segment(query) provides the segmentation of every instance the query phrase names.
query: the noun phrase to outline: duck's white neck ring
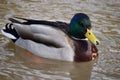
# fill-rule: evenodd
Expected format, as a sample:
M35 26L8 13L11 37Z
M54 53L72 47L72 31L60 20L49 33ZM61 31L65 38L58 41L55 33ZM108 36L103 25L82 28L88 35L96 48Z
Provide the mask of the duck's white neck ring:
M88 38L82 39L77 38L72 36L73 39L78 40L88 40Z

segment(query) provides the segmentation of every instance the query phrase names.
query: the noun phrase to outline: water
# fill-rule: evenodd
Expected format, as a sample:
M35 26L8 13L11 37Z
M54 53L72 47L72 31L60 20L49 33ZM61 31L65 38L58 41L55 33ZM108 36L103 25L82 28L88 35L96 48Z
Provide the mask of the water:
M100 39L101 43L98 47L99 51L99 58L94 61L77 63L64 62L60 61L45 59L42 61L40 60L36 60L40 62L37 62L30 57L32 56L27 56L28 52L25 50L16 46L7 38L0 34L0 80L120 80L120 26L119 28L120 22L120 0L0 0L0 29L6 22L10 22L7 19L7 18L15 16L28 18L50 20L64 20L68 22L69 22L71 18L74 14L79 12L83 12L89 15L91 19L94 32L99 39Z

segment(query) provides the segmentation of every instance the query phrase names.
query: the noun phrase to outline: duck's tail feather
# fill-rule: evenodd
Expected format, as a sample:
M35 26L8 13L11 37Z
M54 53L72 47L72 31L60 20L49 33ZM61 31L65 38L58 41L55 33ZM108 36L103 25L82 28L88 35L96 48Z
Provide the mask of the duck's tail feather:
M10 21L13 23L24 24L28 25L33 24L39 24L43 21L29 19L17 17L13 17L15 18L9 18L9 22Z
M4 35L9 38L14 42L19 38L19 36L14 27L12 23L7 23L7 25L6 23L4 27L3 27L1 31L3 35Z
M19 23L19 24L23 24L24 22L27 22L28 20L24 18L19 18L20 17L8 18L9 21L11 21L12 23ZM21 21L21 20L23 20ZM23 21L23 22L22 22Z
M15 17L14 18L23 20L27 21L32 19L28 19L19 17Z
M10 21L14 23L18 23L21 24L21 22L15 19L11 18L9 18L9 22Z

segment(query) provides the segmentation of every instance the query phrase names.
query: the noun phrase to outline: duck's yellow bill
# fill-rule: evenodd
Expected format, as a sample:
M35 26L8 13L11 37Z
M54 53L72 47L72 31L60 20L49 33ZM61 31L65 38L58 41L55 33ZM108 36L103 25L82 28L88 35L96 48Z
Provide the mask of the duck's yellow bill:
M100 44L100 42L95 36L92 31L93 30L87 29L87 31L85 35L88 39L88 40L92 42L93 44L98 45Z

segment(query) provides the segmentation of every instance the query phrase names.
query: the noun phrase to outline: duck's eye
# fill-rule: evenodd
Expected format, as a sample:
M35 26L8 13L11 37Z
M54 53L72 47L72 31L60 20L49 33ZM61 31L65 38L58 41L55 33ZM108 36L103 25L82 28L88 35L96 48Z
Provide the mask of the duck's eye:
M82 23L79 24L83 27L84 27L84 24Z
M91 35L91 33L87 33L90 35Z

